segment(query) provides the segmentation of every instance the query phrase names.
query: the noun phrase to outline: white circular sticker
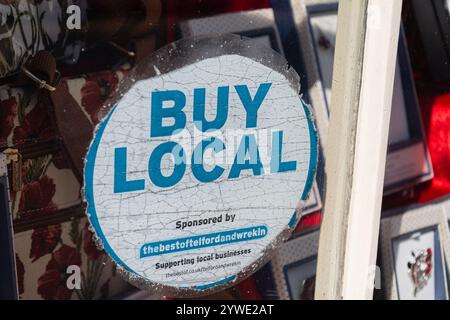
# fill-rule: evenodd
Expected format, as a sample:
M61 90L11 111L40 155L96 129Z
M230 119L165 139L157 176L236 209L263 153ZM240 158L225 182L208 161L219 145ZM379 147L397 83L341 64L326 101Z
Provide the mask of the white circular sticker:
M85 171L85 198L91 223L105 250L134 280L170 288L194 290L206 290L230 285L254 271L265 257L267 249L271 249L294 228L298 220L298 208L308 195L314 178L317 156L316 134L309 110L299 97L298 88L286 74L292 75L292 70L277 71L266 58L257 60L234 51L232 53L212 54L208 57L200 58L165 73L133 80L98 127L87 156Z

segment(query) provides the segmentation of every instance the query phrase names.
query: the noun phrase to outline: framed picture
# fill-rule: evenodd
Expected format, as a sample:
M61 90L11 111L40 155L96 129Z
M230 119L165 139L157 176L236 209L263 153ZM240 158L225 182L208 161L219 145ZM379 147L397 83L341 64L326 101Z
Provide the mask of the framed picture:
M180 23L180 30L183 37L195 36L224 33L233 33L252 38L261 44L272 48L276 51L283 55L284 54L279 33L275 23L273 9L264 9L223 14L209 17L188 20Z
M270 264L273 276L272 277L275 284L275 289L280 300L313 300L314 296L315 280L316 269L319 238L319 231L312 231L312 232L298 236L284 243L276 253Z
M444 234L444 238L447 244L449 244L448 246L444 246L444 252L446 260L446 264L447 268L446 267L447 275L447 285L449 289L450 287L450 197L446 197L444 201L443 200L442 211L442 223L443 225L445 230Z
M426 142L414 83L404 34L401 29L398 50L391 115L391 122L389 134L389 146L386 163L386 169L384 187L384 194L390 194L431 179L433 174L430 158ZM311 102L316 112L329 115L331 99L331 90L337 22L338 3L315 0L290 0L295 21L300 48L305 58L304 64L311 98ZM327 121L322 121L323 127L328 125ZM319 128L323 133L327 128Z
M412 3L420 35L426 54L430 71L434 79L440 81L450 80L450 0L432 0L428 1L418 0L413 0Z
M211 34L226 33L233 33L256 40L261 45L270 47L284 56L283 44L276 24L273 9L264 9L223 14L214 16L184 21L180 23L179 28L182 37L198 36ZM319 211L322 207L321 197L317 183L314 183L311 193L303 208L302 214L306 215L310 213Z
M329 114L331 99L331 93L333 66L337 23L337 15L338 3L322 3L320 4L312 4L306 7L308 18L308 25L311 36L315 57L317 61L320 80L323 88L326 102L327 114Z
M383 289L388 299L411 300L445 300L449 298L444 252L448 246L445 235L446 230L442 222L442 203L432 203L425 206L416 206L406 209L388 212L389 217L382 219L381 224L381 248Z
M18 298L18 288L15 263L15 258L13 242L13 233L9 199L9 192L7 174L6 156L0 152L0 258L0 300L5 299L9 300Z

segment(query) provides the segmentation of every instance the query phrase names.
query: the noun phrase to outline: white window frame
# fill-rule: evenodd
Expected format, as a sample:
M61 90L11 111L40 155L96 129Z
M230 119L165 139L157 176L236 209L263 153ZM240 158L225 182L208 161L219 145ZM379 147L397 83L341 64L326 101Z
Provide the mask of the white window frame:
M326 151L326 193L324 215L320 233L315 299L372 299L374 283L384 177L392 97L402 4L402 0L339 0L338 21L333 77L330 119Z

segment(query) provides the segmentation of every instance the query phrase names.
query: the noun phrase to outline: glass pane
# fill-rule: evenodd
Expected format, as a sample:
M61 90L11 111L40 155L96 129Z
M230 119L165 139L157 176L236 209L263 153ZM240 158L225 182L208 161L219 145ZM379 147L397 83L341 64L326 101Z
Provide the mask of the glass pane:
M177 299L186 287L196 286L198 293L186 292L188 298L257 299L313 299L320 227L325 198L325 161L333 161L332 155L325 159L327 127L332 105L333 72L339 2L330 0L232 0L228 1L128 0L113 1L87 0L0 0L0 151L14 152L8 164L8 183L15 252L7 257L15 261L19 292L21 299ZM425 219L430 201L450 193L448 150L449 62L449 0L404 1L395 73L384 186L379 268L382 277L374 293L375 299L408 298L448 298L446 255L450 246L438 233L449 228ZM423 206L414 220L402 207L419 203ZM391 226L418 222L406 232L392 231ZM389 293L386 274L392 274L398 290ZM432 248L432 271L426 269L427 248ZM177 289L160 287L172 278ZM191 139L194 143L189 150L182 142ZM125 269L125 277L115 269L116 264ZM234 130L232 138L226 135L224 127ZM182 147L175 153L168 143ZM72 283L66 282L68 274L75 276ZM433 227L416 238L410 236ZM107 193L112 195L106 200L100 197Z

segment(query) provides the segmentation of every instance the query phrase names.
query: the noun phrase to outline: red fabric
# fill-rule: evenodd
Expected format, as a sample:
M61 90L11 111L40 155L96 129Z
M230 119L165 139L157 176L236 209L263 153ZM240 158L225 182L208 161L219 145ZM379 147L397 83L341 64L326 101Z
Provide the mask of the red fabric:
M417 83L417 90L427 141L432 163L434 174L434 178L430 181L416 186L408 190L388 196L383 199L383 210L390 209L406 206L416 203L425 203L450 194L450 86L434 85L430 83L424 84L418 81Z
M236 289L239 291L240 295L239 295L241 300L258 300L262 299L262 296L258 290L255 278L252 276L244 280L237 285L236 284Z
M420 100L422 108L423 117L427 130L428 145L432 161L434 173L434 177L432 181L424 186L418 193L417 202L421 203L433 200L442 196L450 194L450 86L444 90L448 92L439 92L442 90L436 90L425 88L420 91Z
M296 233L301 231L319 226L321 222L322 214L321 212L317 212L308 215L302 218L298 224L294 232Z

